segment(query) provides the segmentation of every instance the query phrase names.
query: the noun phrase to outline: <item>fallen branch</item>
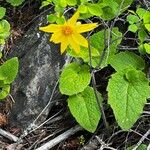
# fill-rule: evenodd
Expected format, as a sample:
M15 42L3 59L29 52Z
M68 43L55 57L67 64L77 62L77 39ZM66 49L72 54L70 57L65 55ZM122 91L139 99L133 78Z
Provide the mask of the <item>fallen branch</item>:
M0 135L1 135L6 138L14 142L17 142L19 138L8 132L3 130L3 129L0 128Z
M52 148L58 144L59 143L66 139L77 132L83 129L81 127L77 125L77 126L74 127L63 133L50 141L38 148L35 150L48 150Z

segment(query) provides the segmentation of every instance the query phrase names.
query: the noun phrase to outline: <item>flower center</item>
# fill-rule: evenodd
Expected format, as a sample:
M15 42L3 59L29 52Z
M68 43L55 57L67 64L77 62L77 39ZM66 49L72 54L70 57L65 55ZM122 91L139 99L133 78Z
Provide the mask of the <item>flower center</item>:
M69 26L64 26L62 29L63 34L67 36L72 34L73 32L72 28Z

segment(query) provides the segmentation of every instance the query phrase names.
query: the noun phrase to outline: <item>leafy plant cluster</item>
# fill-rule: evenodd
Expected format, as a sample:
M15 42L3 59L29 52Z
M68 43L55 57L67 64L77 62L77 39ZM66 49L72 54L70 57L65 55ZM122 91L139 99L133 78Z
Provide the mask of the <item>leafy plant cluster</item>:
M137 33L139 41L138 40L139 49L140 53L146 54L150 54L150 44L147 40L149 36L148 33L149 31L150 33L150 13L149 11L139 7L140 8L137 8L136 12L132 11L129 12L132 14L128 15L127 20L128 21L130 25L129 24L128 30L134 33Z
M5 16L6 10L4 7L0 7L0 45L6 44L5 43L5 39L9 36L10 32L10 25L8 21L2 18Z
M139 7L136 11L129 11L129 15L127 16L126 20L129 24L128 30L132 32L137 33L138 39L138 46L139 53L138 55L133 52L125 51L120 52L116 49L124 37L117 27L107 28L105 27L100 31L90 36L89 39L90 44L89 48L81 47L81 50L79 54L77 54L70 48L67 49L67 54L75 59L63 69L60 77L60 81L59 88L62 94L68 95L68 105L70 110L72 114L80 125L87 130L91 132L95 131L102 116L102 106L104 102L101 94L93 87L91 87L91 84L94 79L92 74L96 70L100 70L105 67L109 66L109 65L115 69L115 73L112 74L109 80L107 88L108 96L108 103L112 109L117 122L120 127L124 130L129 130L134 124L140 116L143 111L144 106L150 96L150 90L149 81L146 75L146 64L144 60L144 55L150 53L150 44L146 41L149 37L150 27L150 13L149 11ZM54 5L54 13L49 15L48 16L48 21L51 23L63 24L64 13L71 8L77 8L80 13L80 18L85 20L89 18L94 16L105 21L109 21L118 16L124 11L132 4L133 0L99 0L98 2L83 0L44 0L41 7L46 6L50 4ZM105 43L108 42L108 45ZM60 22L60 18L62 19Z
M10 85L14 80L18 72L18 68L19 64L18 60L15 56L14 58L8 60L2 64L1 63L0 70L0 99L3 99L9 94L10 90ZM5 44L5 40L9 37L10 33L10 24L5 18L4 20L6 12L6 8L2 7L0 7L0 46ZM18 5L22 4L23 0L7 0L7 2L11 4L13 6L20 6ZM2 52L0 52L0 58L2 58Z
M12 58L3 63L0 67L0 99L3 99L9 94L10 90L10 85L14 80L18 72L19 62L18 63L18 59L19 58L15 57L13 58Z
M130 5L131 4L131 0L128 0L124 1L123 6L119 12L118 12L120 5L122 2L122 0L100 0L97 2L93 2L93 0L43 0L41 8L50 4L51 4L55 7L54 8L55 13L53 14L48 15L48 20L50 23L54 23L55 22L59 24L60 24L64 23L63 14L65 12L66 8L74 7L78 7L78 9L81 15L81 18L84 19L94 16L100 17L101 18L105 20L109 20L113 19L116 14L120 13L126 9L126 7Z
M5 40L10 34L10 23L6 20L4 19L6 12L6 8L5 8L1 6L0 7L0 45L4 45L5 44ZM22 5L21 4L25 1L23 0L6 0L7 2L11 4L11 5L15 7L16 6Z

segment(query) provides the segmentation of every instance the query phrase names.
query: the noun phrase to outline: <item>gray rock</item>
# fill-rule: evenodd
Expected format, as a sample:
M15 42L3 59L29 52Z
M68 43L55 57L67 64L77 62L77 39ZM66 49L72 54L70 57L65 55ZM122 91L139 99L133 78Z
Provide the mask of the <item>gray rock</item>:
M49 42L50 35L42 32L38 30L38 27L42 25L46 25L46 15L44 15L37 20L35 22L26 33L20 42L16 44L12 51L11 57L16 55L19 59L20 67L18 76L12 86L12 91L11 93L15 101L9 117L11 125L14 125L23 129L27 128L43 109L49 101L53 89L57 81L59 76L60 70L65 62L64 56L60 55L59 46ZM47 110L42 116L38 122L39 124L46 119L49 110ZM59 95L58 88L55 94L54 100L58 99Z

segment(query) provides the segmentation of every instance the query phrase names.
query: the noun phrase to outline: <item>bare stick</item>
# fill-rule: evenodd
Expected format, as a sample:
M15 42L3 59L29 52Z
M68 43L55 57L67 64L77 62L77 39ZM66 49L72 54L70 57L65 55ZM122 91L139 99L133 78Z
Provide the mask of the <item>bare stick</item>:
M150 148L150 142L147 148L147 150L149 150Z
M6 138L14 142L17 142L19 138L8 132L3 130L3 129L0 128L0 135L1 135Z
M72 128L60 135L50 141L38 148L35 150L48 150L52 148L58 144L59 143L66 139L77 132L83 129L81 127L77 125L78 126L76 126Z
M114 148L109 146L111 144L107 144L101 139L97 136L94 137L97 139L97 140L101 145L99 149L98 150L108 149L113 150L118 150Z
M142 137L133 149L134 150L136 150L142 143L147 137L150 133L150 128Z

